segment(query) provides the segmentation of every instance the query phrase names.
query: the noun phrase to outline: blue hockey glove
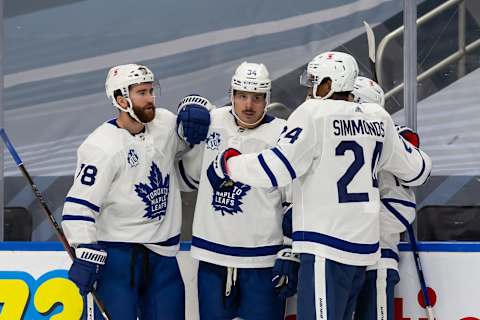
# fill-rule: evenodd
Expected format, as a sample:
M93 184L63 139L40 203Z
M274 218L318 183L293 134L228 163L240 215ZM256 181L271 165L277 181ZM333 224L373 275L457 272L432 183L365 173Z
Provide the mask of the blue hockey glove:
M200 96L192 94L183 98L180 103L178 108L177 123L177 133L183 140L192 145L200 143L206 139L211 120L209 111L215 107L206 99Z
M81 295L84 296L93 290L97 281L100 277L104 265L107 257L107 254L103 246L96 244L85 244L79 246L75 251L76 257L73 262L68 273L69 279L75 283L79 289Z
M228 159L237 156L241 154L239 151L233 148L228 148L216 156L216 157L209 166L207 170L207 176L212 186L213 190L227 190L233 188L234 182L229 178L228 173L227 163Z
M293 253L291 247L285 247L278 252L273 269L273 274L272 283L276 289L277 293L280 298L285 299L292 296L297 292L298 274L299 269L300 265L299 255L297 253Z
M404 126L396 125L397 132L406 140L411 143L411 144L417 148L421 147L420 146L420 139L418 133L417 133L412 129L408 127Z

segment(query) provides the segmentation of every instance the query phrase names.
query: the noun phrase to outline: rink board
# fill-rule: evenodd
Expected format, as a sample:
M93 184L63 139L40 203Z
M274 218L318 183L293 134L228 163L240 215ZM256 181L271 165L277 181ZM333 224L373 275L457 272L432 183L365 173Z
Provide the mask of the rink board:
M2 242L0 246L0 319L19 319L23 315L23 319L55 319L54 314L60 319L75 318L82 310L84 303L75 291L72 283L65 278L70 262L60 243L52 242ZM480 264L480 243L420 243L420 252L427 284L435 293L435 303L434 308L437 320L480 320L480 304L478 300L478 286L480 282L480 274L478 268ZM396 320L420 320L426 316L419 302L419 284L412 254L407 245L402 244L400 271L401 281L396 291ZM183 243L179 257L180 266L186 288L186 320L198 320L198 304L196 298L196 281L195 277L197 264L189 255L189 243ZM289 301L289 314L294 314L295 302ZM58 305L49 311L54 304Z

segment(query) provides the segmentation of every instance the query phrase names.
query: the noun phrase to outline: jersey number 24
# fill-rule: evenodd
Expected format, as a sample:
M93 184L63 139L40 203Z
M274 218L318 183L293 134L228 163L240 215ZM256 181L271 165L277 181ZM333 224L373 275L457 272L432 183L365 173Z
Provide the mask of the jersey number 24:
M350 183L365 164L363 147L355 141L351 140L344 140L338 144L335 150L335 156L344 156L347 151L353 152L354 160L343 175L337 182L338 199L340 203L355 202L369 202L369 197L367 192L348 192L347 188ZM374 147L371 165L372 179L372 186L378 189L378 183L376 171L376 167L382 151L383 146L382 142L377 141Z

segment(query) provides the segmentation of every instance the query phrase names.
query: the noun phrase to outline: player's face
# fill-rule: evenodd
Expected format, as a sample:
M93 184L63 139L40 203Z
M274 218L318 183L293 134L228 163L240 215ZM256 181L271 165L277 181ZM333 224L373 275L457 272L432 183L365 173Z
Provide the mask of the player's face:
M265 93L259 93L240 91L235 91L234 97L234 107L236 115L244 122L249 124L253 124L260 120L263 115L266 104Z
M153 120L155 116L155 110L154 87L152 83L141 83L143 84L133 85L130 89L129 95L133 105L133 109L136 115L142 123L147 123Z

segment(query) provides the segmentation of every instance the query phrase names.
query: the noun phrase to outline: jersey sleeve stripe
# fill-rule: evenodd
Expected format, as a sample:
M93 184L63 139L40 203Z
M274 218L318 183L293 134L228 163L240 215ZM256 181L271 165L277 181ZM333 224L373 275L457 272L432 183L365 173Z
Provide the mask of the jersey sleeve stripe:
M198 187L192 184L189 180L186 174L182 159L181 161L180 159L179 164L179 168L180 174L183 180L188 187L192 189L198 189ZM196 180L191 179L194 181ZM198 185L198 182L197 183Z
M67 197L65 200L65 202L70 202L79 204L87 207L92 210L96 212L98 212L100 211L100 207L86 200L78 198L72 197Z
M212 242L204 239L193 236L192 241L192 246L202 249L217 253L231 256L246 257L263 256L276 255L279 250L281 249L282 245L275 245L256 247L234 247Z
M380 200L386 208L407 228L410 224L407 219L390 204L392 203L396 203L401 204L407 207L413 208L417 208L415 203L399 199L391 198L384 198Z
M415 149L419 154L422 159L422 167L420 173L414 178L410 180L404 180L405 183L410 183L415 181L422 177L423 174L425 170L426 164L425 165L425 160L422 155L420 151L417 149Z
M398 263L399 261L399 257L397 253L390 249L381 249L381 257L384 258L390 258L396 260Z
M95 223L95 219L91 217L76 215L63 215L62 218L63 221L85 221Z
M270 169L266 163L262 154L259 154L258 157L260 164L270 179L273 187L277 187L278 185L277 179L275 177L273 173Z
M288 160L280 150L276 147L275 147L271 149L276 156L281 160L287 169L290 174L292 180L296 178L296 174L295 171L292 166Z
M359 254L373 254L377 252L379 248L379 242L371 244L366 244L354 243L347 241L334 237L327 235L315 232L307 231L294 231L293 234L293 241L301 241L312 242L321 244L332 247L336 249L348 252Z

